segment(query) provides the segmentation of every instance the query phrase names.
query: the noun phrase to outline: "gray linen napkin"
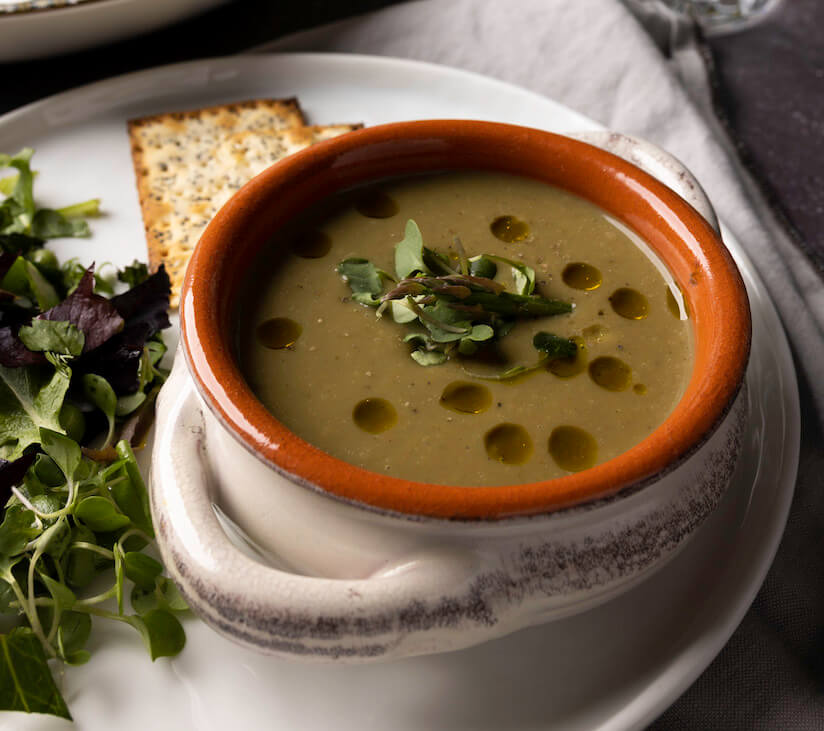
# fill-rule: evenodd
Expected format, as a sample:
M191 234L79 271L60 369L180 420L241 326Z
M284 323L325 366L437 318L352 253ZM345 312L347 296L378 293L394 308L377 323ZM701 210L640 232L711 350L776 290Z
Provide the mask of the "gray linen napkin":
M722 654L687 693L652 726L657 729L824 729L820 619L824 604L824 589L818 589L824 566L818 547L824 515L824 499L817 489L824 466L820 437L824 416L824 381L815 377L824 360L824 289L817 274L774 218L712 113L705 68L688 27L651 2L628 0L639 19L616 0L422 0L393 7L281 39L260 50L352 52L414 58L467 69L523 86L558 100L613 129L647 138L674 153L694 172L713 201L719 215L745 247L762 276L785 324L796 357L805 416L799 482L786 536L774 566L754 606Z

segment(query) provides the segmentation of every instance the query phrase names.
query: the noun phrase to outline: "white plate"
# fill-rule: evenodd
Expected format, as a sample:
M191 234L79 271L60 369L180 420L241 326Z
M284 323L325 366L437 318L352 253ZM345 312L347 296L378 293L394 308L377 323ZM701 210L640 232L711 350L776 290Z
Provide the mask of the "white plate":
M0 0L0 62L29 60L83 49L157 29L222 3L227 0Z
M754 268L728 231L725 237L743 272L751 298L754 326L752 360L748 375L751 420L740 467L723 502L686 548L665 569L619 598L586 613L461 652L369 666L312 665L255 655L228 642L194 619L187 621L188 645L180 657L151 664L136 634L101 622L92 640L92 659L87 666L67 669L62 683L68 704L82 730L177 729L393 729L625 729L643 727L675 700L713 659L743 617L768 569L782 533L795 482L800 428L797 386L788 345L776 313ZM314 123L361 121L368 124L427 117L485 118L562 131L597 128L594 123L546 98L476 75L416 62L356 56L297 54L206 60L133 74L62 94L0 118L0 133L8 152L27 144L35 147L39 197L44 204L63 204L102 195L107 217L94 223L92 240L57 242L58 254L125 263L146 253L124 122L132 116L260 96L298 96ZM0 714L0 728L61 729L67 725L47 717Z

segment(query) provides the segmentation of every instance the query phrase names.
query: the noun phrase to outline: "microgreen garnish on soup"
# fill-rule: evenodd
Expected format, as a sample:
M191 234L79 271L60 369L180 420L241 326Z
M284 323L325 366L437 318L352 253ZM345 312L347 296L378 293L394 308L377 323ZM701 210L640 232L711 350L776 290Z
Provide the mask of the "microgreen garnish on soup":
M468 257L460 241L455 239L456 253L450 256L425 246L421 232L414 220L408 220L404 237L395 247L395 274L394 278L364 258L348 258L339 263L337 270L350 287L353 299L360 304L376 307L379 318L389 311L395 322L408 326L410 330L403 339L412 346L411 357L423 366L442 364L455 354L473 355L481 345L491 344L507 335L517 320L559 315L572 312L573 305L565 301L548 298L536 293L535 271L527 265L498 256L484 254ZM510 269L511 289L496 278L503 269ZM394 282L387 292L386 281Z

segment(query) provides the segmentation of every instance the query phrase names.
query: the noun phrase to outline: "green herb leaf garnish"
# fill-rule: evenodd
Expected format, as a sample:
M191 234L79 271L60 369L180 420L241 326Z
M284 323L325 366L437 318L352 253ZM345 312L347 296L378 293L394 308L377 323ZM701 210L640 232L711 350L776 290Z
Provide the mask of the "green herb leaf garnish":
M395 246L395 271L398 279L404 279L416 273L430 273L424 262L423 241L422 235L416 223L412 220L407 220L404 238Z
M535 293L536 278L534 269L523 263L488 254L467 257L460 240L454 239L458 254L455 262L444 254L426 247L420 229L412 219L406 222L404 238L396 245L394 259L396 280L364 258L349 258L339 263L337 270L352 291L352 298L359 303L377 308L377 315L381 317L388 307L395 322L415 329L403 339L412 345L411 357L424 366L444 364L453 354L471 355L477 351L479 344L490 343L507 335L516 320L553 316L571 312L574 306L568 302L547 298ZM499 272L499 263L511 269L515 291L510 291L494 278ZM386 279L397 283L387 291L383 291Z
M539 332L533 336L533 346L538 350L546 354L548 358L570 358L576 355L578 348L577 342L570 338L565 338L546 332Z
M383 279L389 276L366 259L360 258L349 258L339 263L337 271L349 285L352 291L353 299L361 304L377 307L380 303L380 296L383 290Z

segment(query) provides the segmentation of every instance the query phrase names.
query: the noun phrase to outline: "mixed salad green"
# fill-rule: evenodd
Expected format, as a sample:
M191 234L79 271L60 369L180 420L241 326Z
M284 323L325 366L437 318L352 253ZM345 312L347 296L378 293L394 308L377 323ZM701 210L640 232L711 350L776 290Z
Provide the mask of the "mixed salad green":
M33 193L32 150L25 149L15 155L0 155L0 168L11 172L0 180L0 359L0 709L71 716L51 673L56 664L79 665L90 659L87 644L95 617L127 623L140 633L152 658L178 654L186 641L177 613L187 607L151 552L154 536L146 488L132 450L142 445L153 414L154 400L167 374L160 364L166 350L160 332L168 327L169 279L163 268L153 274L139 262L106 275L73 259L60 263L45 243L50 238L89 236L89 227L84 218L98 213L97 199L59 209L38 208Z

